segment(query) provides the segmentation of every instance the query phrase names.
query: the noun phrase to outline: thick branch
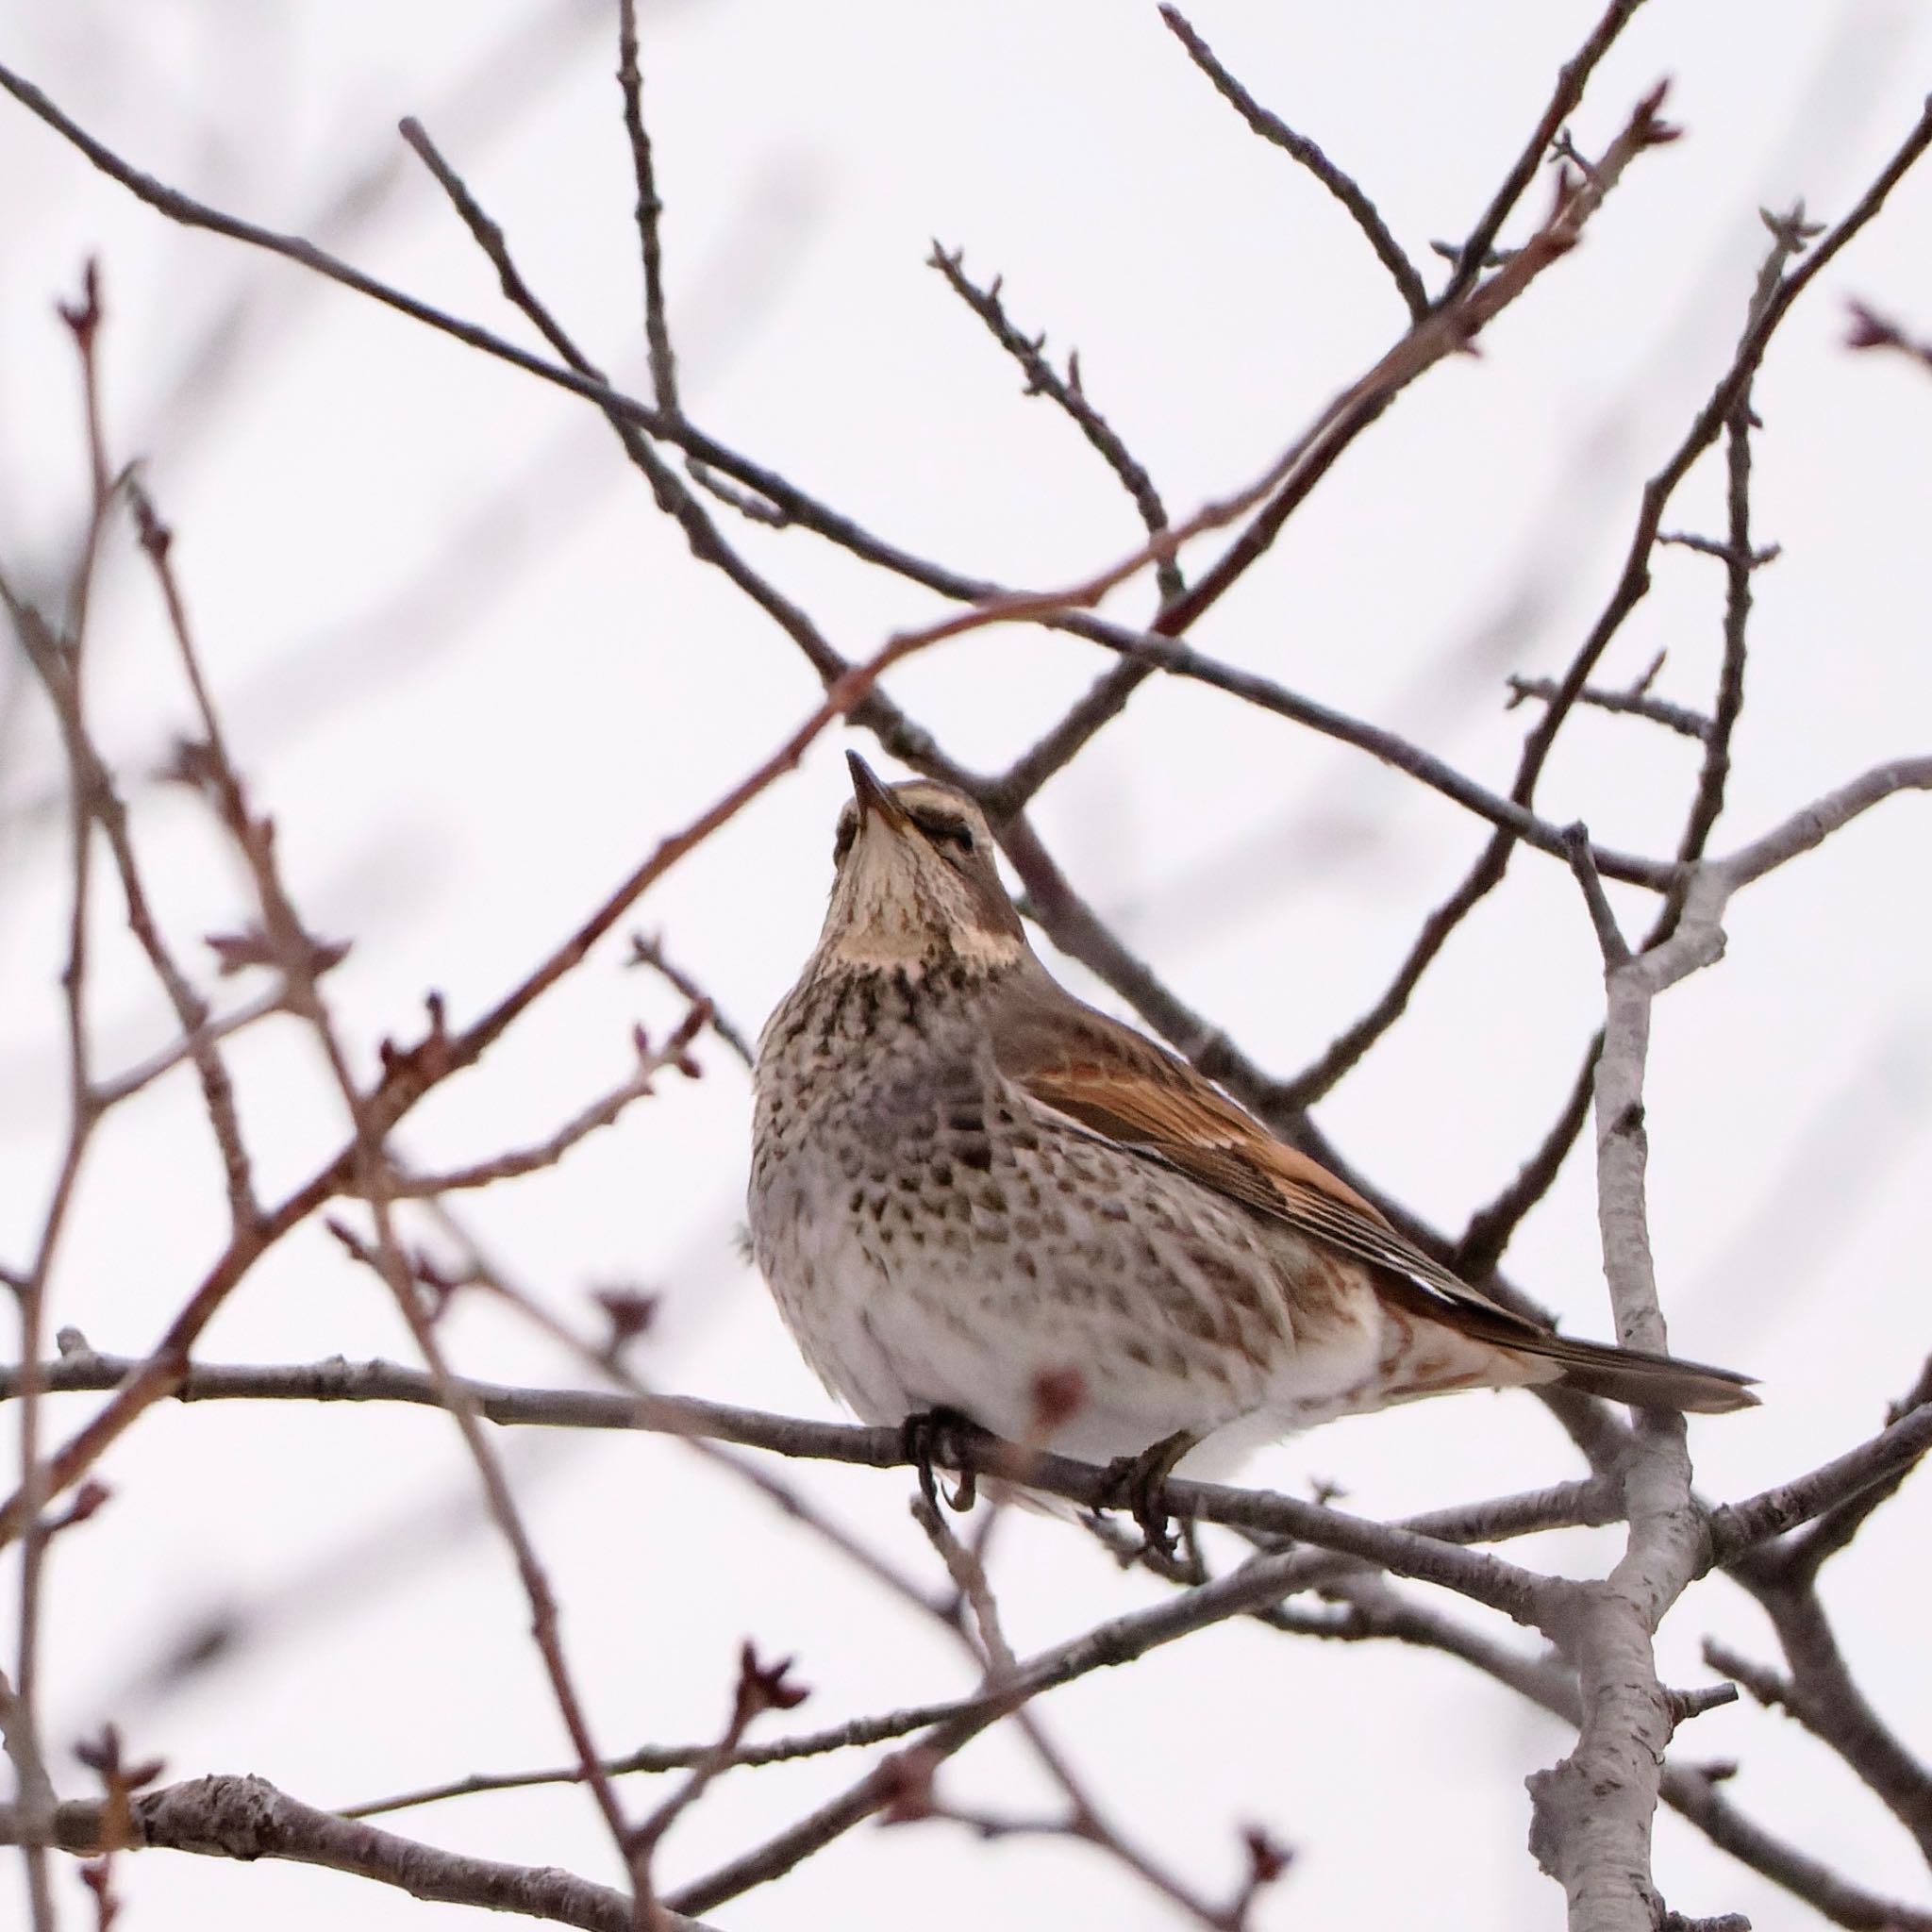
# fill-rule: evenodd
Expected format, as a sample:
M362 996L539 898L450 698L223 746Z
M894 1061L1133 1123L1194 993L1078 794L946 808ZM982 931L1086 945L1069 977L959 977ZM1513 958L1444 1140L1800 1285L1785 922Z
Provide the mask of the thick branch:
M552 1867L523 1867L448 1852L302 1804L258 1776L203 1777L137 1795L129 1806L134 1848L168 1849L242 1861L269 1858L316 1865L406 1890L417 1898L521 1914L594 1932L632 1932L631 1902L625 1894ZM115 1847L104 1832L104 1806L72 1801L59 1807L56 1822L57 1841L64 1850L91 1857ZM666 1932L708 1932L698 1921L667 1912L660 1921ZM0 1808L0 1842L18 1842L18 1824L9 1808Z

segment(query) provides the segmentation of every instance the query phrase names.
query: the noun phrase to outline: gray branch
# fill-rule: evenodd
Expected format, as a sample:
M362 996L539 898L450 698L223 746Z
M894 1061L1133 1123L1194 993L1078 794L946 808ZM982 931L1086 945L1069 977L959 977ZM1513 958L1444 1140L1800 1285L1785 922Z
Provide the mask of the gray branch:
M516 1913L593 1932L635 1932L629 1895L553 1867L525 1867L452 1853L305 1805L256 1776L217 1775L195 1779L137 1795L128 1803L130 1845L115 1844L100 1802L69 1802L58 1807L55 1840L65 1851L93 1857L111 1849L158 1848L242 1861L269 1858L316 1865L406 1890L417 1898ZM662 1910L657 1923L667 1932L711 1932L696 1920ZM20 1843L20 1821L13 1807L0 1807L0 1843Z
M1603 1584L1569 1585L1570 1623L1556 1632L1573 1655L1582 1693L1579 1740L1565 1760L1530 1779L1535 1809L1531 1844L1541 1866L1566 1889L1573 1932L1653 1932L1660 1907L1649 1876L1652 1823L1661 1793L1661 1764L1678 1715L1657 1674L1652 1641L1663 1614L1707 1565L1707 1525L1692 1491L1683 1420L1657 1414L1638 1430L1624 1478L1626 1551ZM1663 991L1723 956L1723 917L1733 891L1803 853L1884 798L1905 789L1932 789L1932 759L1904 759L1877 768L1814 803L1729 858L1689 868L1679 920L1667 940L1634 957L1591 908L1606 959L1607 1022L1595 1076L1599 1216L1605 1269L1622 1342L1661 1352L1667 1345L1648 1231L1643 1096L1652 1006ZM1593 881L1588 865L1578 864L1587 898Z
M1361 1558L1398 1574L1443 1586L1533 1627L1543 1627L1545 1584L1531 1572L1448 1540L1458 1529L1471 1541L1600 1517L1602 1497L1581 1486L1531 1497L1474 1505L1462 1519L1444 1511L1419 1520L1427 1529L1373 1522L1295 1497L1212 1483L1175 1480L1167 1485L1170 1507L1180 1515L1281 1537ZM474 1414L496 1424L625 1429L736 1443L786 1455L884 1468L908 1466L902 1430L812 1422L679 1396L518 1388L451 1377L450 1389ZM379 1359L354 1364L339 1359L282 1367L194 1365L174 1391L178 1401L251 1399L394 1403L436 1408L447 1407L432 1377ZM1108 1507L1115 1491L1108 1471L985 1436L948 1444L961 1473L1004 1476L1091 1508ZM51 1393L113 1389L146 1366L142 1359L102 1357L78 1347L44 1368L42 1387ZM0 1368L0 1401L18 1393L20 1371Z

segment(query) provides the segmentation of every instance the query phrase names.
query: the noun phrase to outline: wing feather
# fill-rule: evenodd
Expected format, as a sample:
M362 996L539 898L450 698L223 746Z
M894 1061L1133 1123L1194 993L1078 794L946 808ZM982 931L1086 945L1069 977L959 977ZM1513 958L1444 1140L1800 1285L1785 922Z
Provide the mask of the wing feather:
M1175 1055L1064 993L1042 971L1012 981L992 1020L996 1065L1036 1103L1083 1130L1180 1172L1226 1197L1369 1264L1397 1301L1473 1337L1563 1362L1576 1385L1629 1402L1650 1398L1670 1407L1717 1410L1751 1405L1745 1376L1659 1355L1572 1340L1481 1293L1410 1242L1364 1197L1305 1154L1280 1141Z
M1038 1103L1124 1147L1162 1161L1241 1204L1404 1278L1441 1313L1476 1315L1529 1339L1548 1332L1469 1286L1402 1236L1370 1202L1312 1158L1279 1140L1177 1057L1108 1017L1080 1005L1051 985L1052 1006L1031 988L1024 999L1009 1000L993 1030L999 1069Z

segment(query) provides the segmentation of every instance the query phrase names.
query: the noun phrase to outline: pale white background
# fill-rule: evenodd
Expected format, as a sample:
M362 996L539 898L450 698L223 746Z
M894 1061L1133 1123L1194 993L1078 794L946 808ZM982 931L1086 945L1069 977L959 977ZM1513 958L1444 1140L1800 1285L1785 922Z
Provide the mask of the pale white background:
M42 593L65 564L83 483L72 355L51 304L102 261L109 320L103 350L116 453L145 458L239 752L314 924L356 949L330 983L371 1066L375 1040L416 1026L423 992L472 1016L525 971L663 832L684 823L794 724L816 694L789 644L691 561L583 406L290 267L179 232L0 105L0 556ZM1345 217L1308 178L1258 143L1210 92L1150 8L680 3L646 14L649 104L686 396L699 418L895 540L1019 585L1070 581L1134 541L1130 508L921 261L934 236L1000 274L1016 321L1077 346L1094 397L1147 462L1175 512L1248 479L1397 332L1402 312ZM1932 74L1932 25L1907 4L1693 6L1657 0L1605 65L1576 122L1586 150L1657 77L1687 137L1641 159L1586 242L1485 340L1481 358L1439 370L1343 462L1197 640L1506 781L1525 715L1501 709L1502 676L1560 665L1611 582L1641 480L1674 443L1733 341L1764 235L1755 210L1799 195L1835 217L1904 133ZM433 1414L208 1408L158 1412L107 1460L113 1505L53 1565L46 1720L64 1788L85 1788L66 1745L103 1719L172 1774L256 1771L323 1805L475 1771L562 1761L502 1549L475 1516L454 1433ZM1752 895L1732 917L1730 956L1658 1014L1650 1109L1655 1231L1676 1345L1765 1380L1761 1411L1692 1425L1701 1483L1740 1495L1840 1450L1880 1422L1925 1348L1927 1014L1924 806L1884 809ZM633 198L613 75L614 8L534 4L0 4L3 57L162 177L517 335L487 269L392 132L420 114L500 221L533 283L621 380L641 382ZM1268 1926L1556 1924L1561 1900L1524 1853L1526 1774L1564 1748L1561 1731L1442 1658L1218 1631L1056 1695L1044 1712L1125 1824L1205 1884L1231 1882L1239 1825L1261 1820L1302 1853ZM1198 690L1155 689L1040 803L1038 820L1076 884L1265 1066L1292 1071L1382 986L1482 831L1441 802L1352 755ZM1845 297L1932 325L1932 175L1913 179L1780 335L1759 391L1758 541L1786 554L1758 579L1749 700L1720 845L1926 735L1924 575L1931 387L1899 359L1843 351ZM608 1748L705 1737L724 1711L737 1643L792 1654L815 1692L800 1724L965 1688L952 1650L855 1583L837 1557L674 1447L645 1440L510 1441L525 1497ZM666 1386L811 1415L830 1413L737 1249L746 1082L721 1049L559 1172L474 1205L504 1260L556 1308L636 1279L666 1291L649 1371ZM1502 1L1278 8L1202 1L1194 18L1229 64L1358 174L1433 281L1427 242L1465 232L1595 8ZM1364 1170L1445 1226L1492 1194L1542 1129L1571 1080L1598 1004L1592 942L1559 868L1531 855L1452 947L1402 1027L1320 1114ZM17 1259L58 1147L63 889L52 733L8 658L0 731L0 1251ZM788 1883L720 1909L731 1926L1158 1925L1170 1915L1080 1851L1037 1843L979 1848L944 1825L855 1833ZM55 1318L118 1350L150 1343L222 1239L219 1177L190 1080L176 1077L114 1124L89 1169ZM841 768L832 740L653 896L637 918L753 1027L789 982L818 922ZM183 946L233 924L239 881L185 796L140 776L186 722L149 585L121 545L95 614L92 702ZM540 1137L622 1074L632 1019L676 1011L608 948L409 1125L405 1142L453 1162ZM1537 1406L1469 1397L1339 1426L1270 1454L1256 1479L1334 1478L1374 1514L1558 1480L1574 1458ZM1748 1708L1702 1719L1681 1749L1743 1760L1730 1790L1867 1884L1925 1894L1904 1834L1782 1721ZM1100 663L1084 646L1039 636L978 638L912 667L891 688L953 750L991 769L1026 743ZM154 1856L123 1867L127 1925L454 1924L449 1912L325 1874ZM306 1229L253 1274L208 1337L211 1359L405 1353L378 1287ZM1893 1505L1832 1574L1829 1597L1860 1673L1923 1749L1924 1497ZM1587 718L1566 732L1545 808L1664 850L1674 837L1693 749L1639 724ZM1049 1523L1014 1523L997 1580L1025 1648L1141 1602L1160 1587L1122 1574L1084 1537ZM252 1034L233 1054L265 1189L304 1176L342 1123L291 1024ZM1706 704L1719 641L1720 574L1682 552L1662 555L1606 675L1669 648L1660 690ZM475 1799L405 1820L441 1841L609 1876L612 1863L580 1793ZM803 538L737 534L851 655L931 602ZM671 1840L667 1876L710 1865L844 1783L857 1761L727 1778ZM1586 1161L1523 1231L1512 1266L1581 1333L1607 1333ZM1671 1904L1807 1917L1665 1816L1657 1869ZM915 1566L903 1474L795 1473L848 1525ZM542 1380L574 1373L524 1328L466 1307L451 1343L465 1367ZM109 945L96 989L109 1063L165 1037L142 974ZM1769 1656L1771 1639L1735 1591L1716 1585L1677 1614L1663 1640L1679 1683L1707 1628ZM999 1740L946 1774L960 1798L1028 1802L1024 1760ZM166 1660L210 1616L239 1615L232 1660L182 1682ZM1720 503L1707 465L1669 522L1711 526ZM1574 1534L1533 1554L1582 1568L1612 1546ZM235 331L209 380L183 386L216 330Z

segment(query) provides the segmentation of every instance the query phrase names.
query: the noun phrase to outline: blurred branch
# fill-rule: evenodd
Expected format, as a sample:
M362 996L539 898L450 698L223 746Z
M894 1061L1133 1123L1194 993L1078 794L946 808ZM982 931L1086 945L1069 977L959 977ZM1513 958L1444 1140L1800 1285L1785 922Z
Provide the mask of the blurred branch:
M69 759L69 899L66 955L60 976L67 1066L65 1142L42 1215L30 1266L18 1282L19 1345L24 1373L18 1421L24 1510L13 1682L0 1681L0 1735L12 1766L25 1834L23 1842L29 1916L35 1932L53 1932L57 1917L45 1850L57 1799L42 1737L39 1694L44 1568L52 1530L44 1516L49 1492L39 1479L43 1384L37 1369L45 1345L52 1275L93 1134L111 1104L96 1091L89 1026L93 830L100 806L98 767ZM109 470L102 430L97 347L102 315L97 270L88 263L80 303L58 309L75 343L80 371L91 488L90 514L69 593L69 629L59 640L0 575L0 593L26 657L44 685L68 741L86 739L83 675L92 589L108 523L121 494L121 481Z
M1484 280L1445 299L1318 416L1314 424L1256 482L1203 508L1120 568L1115 582L1196 536L1223 527L1261 505L1252 524L1171 614L1171 634L1176 634L1224 593L1268 548L1312 476L1325 471L1338 450L1381 413L1394 394L1441 359L1460 350L1544 270L1574 247L1584 226L1635 155L1674 136L1657 117L1661 89L1640 104L1591 172L1580 179L1566 177L1552 213L1527 242ZM577 359L569 367L558 366L349 267L310 243L227 215L145 175L65 115L40 89L1 66L0 85L104 172L170 219L276 253L477 349L595 403L608 416L683 448L688 455L755 491L777 510L864 558L956 597L981 600L1001 594L996 587L960 577L884 543L779 476L697 432L691 425L616 391Z
M1059 1837L1094 1847L1189 1918L1214 1932L1245 1932L1249 1907L1263 1884L1279 1875L1289 1862L1285 1855L1254 1861L1254 1877L1225 1908L1214 1906L1107 1819L1083 1778L1045 1732L1006 1633L984 1559L1008 1499L996 1495L985 1511L972 1549L956 1535L936 1503L922 1495L912 1506L915 1520L939 1554L958 1591L957 1607L941 1617L981 1666L986 1691L1004 1700L1011 1725L1024 1738L1050 1782L1058 1790L1066 1809L1057 1816L1011 1818L963 1810L937 1795L934 1775L939 1760L930 1750L916 1747L889 1758L879 1767L891 1780L881 1822L901 1825L934 1818L955 1820L989 1839L1017 1834Z
M867 662L851 668L829 684L825 699L783 744L683 831L668 836L575 931L498 1003L459 1035L447 1032L441 996L428 996L429 1030L415 1046L403 1050L386 1043L381 1081L357 1103L362 1126L357 1139L274 1209L253 1215L171 1324L155 1352L89 1424L25 1479L52 1496L73 1482L154 1402L169 1392L187 1366L192 1344L239 1280L269 1247L332 1196L350 1189L363 1157L365 1136L386 1134L431 1090L481 1057L525 1009L577 966L653 884L798 762L812 741L833 722L858 707L890 666L940 641L995 624L1032 621L1056 599L1014 598L965 611L918 631L899 633ZM317 964L291 908L282 907L282 965ZM19 1534L25 1515L24 1489L0 1504L0 1541ZM131 879L131 847L125 847L125 814L104 818L117 859L127 850L124 877ZM205 1009L182 1015L191 1036L207 1022ZM1097 579L1071 594L1098 599L1107 586ZM86 758L92 747L67 733L75 758ZM211 1097L210 1115L221 1119Z
M1514 1497L1506 1497L1407 1519L1402 1525L1414 1532L1463 1543L1611 1521L1616 1505L1607 1487L1592 1480ZM860 1716L824 1730L741 1748L735 1763L750 1768L888 1741L956 1718L990 1712L1010 1700L1006 1692L984 1692L872 1716ZM398 1796L342 1808L341 1816L365 1816L480 1793L577 1781L582 1774L574 1768L503 1774L477 1774ZM643 1748L608 1760L604 1767L610 1775L660 1773L692 1767L713 1747L707 1744ZM1335 1559L1324 1557L1318 1562L1304 1561L1286 1581L1292 1589L1315 1588L1332 1571ZM1248 1613L1272 1624L1279 1623L1277 1609L1266 1608ZM1097 1657L1091 1668L1105 1666Z
M1904 1467L1889 1476L1824 1509L1801 1536L1790 1539L1777 1552L1777 1563L1785 1577L1815 1583L1824 1564L1848 1548L1870 1515L1896 1494L1911 1470ZM1932 1403L1932 1357L1928 1357L1909 1391L1888 1408L1888 1425L1901 1422Z
M1676 131L1659 117L1665 89L1661 85L1639 102L1595 165L1583 178L1561 176L1551 213L1524 244L1483 280L1449 290L1374 366L1333 400L1309 429L1240 501L1235 515L1258 503L1253 517L1218 559L1201 574L1188 594L1162 613L1164 633L1178 636L1265 555L1307 491L1310 475L1324 471L1341 450L1377 419L1398 393L1446 356L1464 353L1485 326L1524 293L1546 269L1568 254L1631 161L1643 152L1675 139ZM1932 108L1927 111L1927 138L1932 140Z
M1124 1663L1191 1632L1273 1605L1299 1583L1308 1565L1304 1552L1254 1557L1228 1574L1174 1596L1146 1610L1115 1619L1018 1665L1004 1687L1008 1696L992 1710L967 1710L932 1727L911 1748L926 1772L955 1754L1021 1701L1098 1668ZM841 1793L778 1834L673 1895L670 1902L680 1910L704 1911L777 1877L892 1804L904 1790L903 1753L882 1761Z
M173 1008L181 1031L184 1050L200 1080L205 1108L225 1171L231 1224L238 1232L259 1218L250 1162L242 1138L232 1084L211 1031L209 1010L161 933L131 839L126 809L115 789L112 775L93 742L84 713L78 652L57 638L44 621L0 582L0 601L6 604L26 655L41 678L58 725L64 753L88 818L102 831L121 887L127 924Z
M991 1711L1009 1702L1003 1692L943 1700L873 1716L861 1716L826 1729L758 1744L741 1744L733 1757L734 1768L750 1768L816 1757L896 1740L958 1716ZM581 1782L582 1769L575 1766L502 1774L478 1774L390 1797L338 1808L337 1815L348 1818L375 1816L478 1794ZM717 1749L715 1743L644 1748L605 1760L602 1767L607 1775L657 1774L694 1768Z
M1852 325L1847 340L1848 346L1860 350L1880 349L1898 352L1927 368L1932 368L1932 343L1916 340L1907 335L1899 326L1861 303L1854 301L1849 306L1852 317Z
M1671 1763L1664 1767L1661 1785L1666 1803L1700 1828L1714 1844L1799 1898L1829 1921L1853 1932L1932 1932L1932 1912L1873 1893L1744 1815L1723 1793L1720 1774L1707 1770Z
M1124 658L1157 668L1171 675L1208 685L1248 704L1368 753L1499 828L1499 837L1526 843L1553 856L1567 857L1565 830L1537 816L1513 794L1507 798L1493 793L1445 761L1394 733L1336 710L1261 675L1211 658L1187 644L1149 633L1136 635L1109 626L1095 631L1096 640ZM1593 858L1604 875L1657 891L1668 891L1675 876L1670 863L1598 847Z
M219 1018L213 1018L196 1033L181 1037L111 1078L99 1083L96 1091L104 1104L114 1104L136 1093L193 1057L203 1044L226 1040L255 1024L259 1020L288 1011L286 988L276 985Z

